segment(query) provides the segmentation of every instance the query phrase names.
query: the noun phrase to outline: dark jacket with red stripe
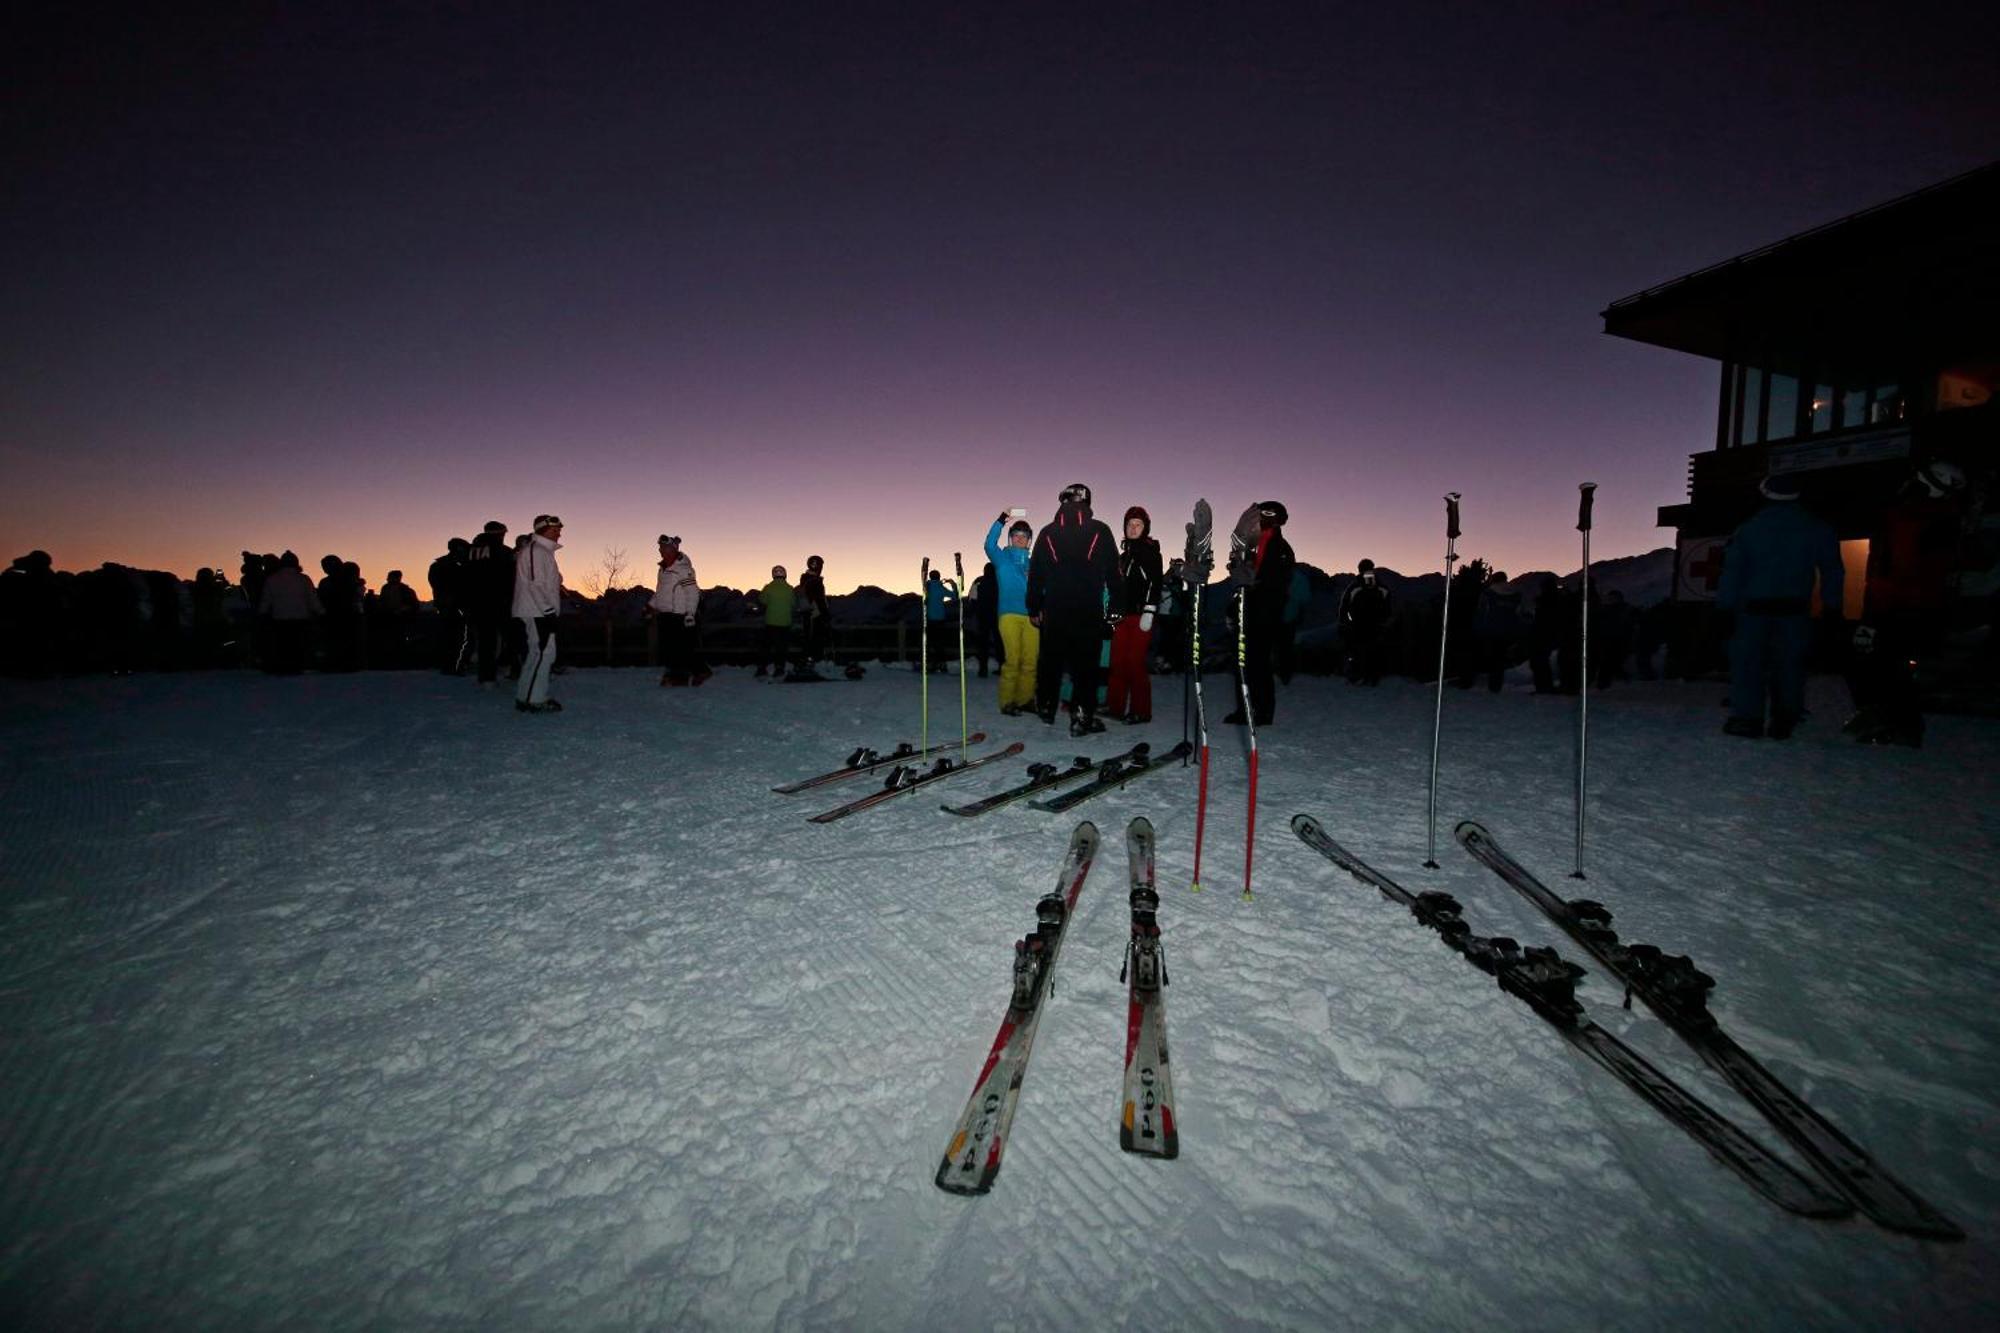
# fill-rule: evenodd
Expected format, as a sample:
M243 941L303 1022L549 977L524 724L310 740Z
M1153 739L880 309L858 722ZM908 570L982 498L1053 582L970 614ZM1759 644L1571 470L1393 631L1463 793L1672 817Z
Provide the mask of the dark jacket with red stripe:
M1093 517L1087 505L1062 504L1054 521L1042 529L1033 547L1027 579L1026 604L1029 614L1099 617L1106 610L1105 595L1108 589L1110 613L1122 614L1125 609L1123 580L1119 578L1117 542L1108 526Z

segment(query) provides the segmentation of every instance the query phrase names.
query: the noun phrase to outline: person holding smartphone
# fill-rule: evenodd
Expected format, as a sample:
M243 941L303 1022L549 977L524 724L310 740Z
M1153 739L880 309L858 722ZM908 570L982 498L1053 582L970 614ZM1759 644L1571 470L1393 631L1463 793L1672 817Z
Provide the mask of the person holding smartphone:
M1016 716L1034 706L1041 633L1028 614L1026 595L1033 531L1025 516L1025 508L1002 511L988 530L984 550L995 572L997 618L1002 652L997 694L1003 715ZM1006 545L1002 545L1003 529L1006 534Z

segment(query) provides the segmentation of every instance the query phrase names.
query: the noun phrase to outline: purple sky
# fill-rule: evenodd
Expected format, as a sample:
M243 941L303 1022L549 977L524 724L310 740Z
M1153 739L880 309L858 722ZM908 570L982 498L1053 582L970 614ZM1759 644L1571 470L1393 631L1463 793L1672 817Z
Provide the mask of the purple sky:
M531 21L480 5L358 21L329 6L246 7L238 17L53 18L10 54L0 509L15 554L39 545L70 569L109 559L189 573L248 547L359 559L372 584L397 565L416 583L446 537L560 512L572 586L620 546L632 581L650 582L656 533L681 534L705 583L749 584L822 553L832 587L914 585L920 556L974 555L992 514L1017 503L1044 521L1063 483L1090 482L1108 519L1143 503L1172 545L1197 494L1226 522L1251 500L1285 499L1300 557L1335 570L1366 556L1408 571L1441 561L1443 491L1464 492L1463 553L1513 568L1575 566L1575 484L1600 482L1594 552L1609 557L1666 543L1653 511L1684 496L1686 456L1711 444L1714 365L1603 337L1598 313L1610 300L2000 157L1991 27L1979 6L1811 7L1788 14L1739 6L1252 7L1189 18L1171 6L725 6L700 16L676 7L576 6Z

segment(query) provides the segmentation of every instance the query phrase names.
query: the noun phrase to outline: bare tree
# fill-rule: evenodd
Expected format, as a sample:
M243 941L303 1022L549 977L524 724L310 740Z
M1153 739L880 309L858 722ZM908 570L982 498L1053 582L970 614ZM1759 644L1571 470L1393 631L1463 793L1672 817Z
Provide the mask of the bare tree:
M594 600L618 589L626 572L626 552L624 548L608 548L604 550L600 565L585 577L583 586L587 596Z

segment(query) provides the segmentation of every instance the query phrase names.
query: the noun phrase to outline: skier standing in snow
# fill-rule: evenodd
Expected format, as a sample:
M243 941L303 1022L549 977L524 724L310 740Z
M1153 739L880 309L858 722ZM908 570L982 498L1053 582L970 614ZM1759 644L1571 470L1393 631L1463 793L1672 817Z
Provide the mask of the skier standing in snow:
M660 685L673 687L698 686L713 674L699 658L697 643L697 619L700 591L692 563L682 550L679 537L662 534L658 537L659 561L656 590L647 610L657 618L664 668Z
M992 523L983 546L994 571L995 601L1000 645L999 702L1002 714L1015 717L1034 704L1040 651L1040 630L1029 616L1026 600L1033 534L1031 524L1004 511ZM1007 537L1007 546L1000 545L1003 529Z
M1929 657L1942 646L1948 622L1952 578L1958 561L1967 487L1965 472L1954 463L1936 459L1919 468L1880 517L1870 541L1862 618L1855 631L1846 676L1856 712L1842 728L1861 742L1921 746L1925 728L1920 690L1911 669L1912 661ZM1823 615L1837 620L1840 603L1823 595Z
M804 663L796 674L803 678L817 677L816 665L820 660L829 660L832 631L830 603L825 589L822 557L812 554L806 562L806 569L796 590L799 610L804 626Z
M516 710L523 712L561 712L561 704L548 696L556 657L556 634L561 608L562 579L555 558L564 524L554 515L540 515L535 519L530 538L517 550L512 610L526 641L526 656L517 689Z
M787 572L783 566L773 566L771 580L756 595L763 617L755 676L762 678L768 675L782 677L787 670L788 644L794 613L795 593L787 581Z
M1246 510L1232 536L1231 579L1247 588L1244 634L1245 672L1252 720L1259 728L1273 724L1275 691L1272 659L1296 561L1293 552L1281 531L1289 516L1283 503L1274 500L1257 503ZM1245 720L1241 707L1222 720L1227 724L1242 725Z
M266 628L262 638L264 670L273 674L300 674L306 667L312 621L323 614L323 606L310 578L304 574L297 554L287 549L276 568L264 579L257 611Z
M1284 684L1289 685L1296 670L1297 636L1311 599L1310 582L1305 570L1294 564L1274 650L1274 665L1277 677Z
M958 603L957 593L944 585L941 572L934 568L930 572L925 592L926 633L928 642L929 670L933 673L947 673L951 649L951 616Z
M495 520L485 524L481 534L473 539L467 553L466 608L477 658L477 681L484 687L496 683L503 642L512 613L516 553L506 543L507 526Z
M1730 713L1723 730L1732 736L1788 738L1803 714L1806 659L1811 633L1810 609L1815 573L1819 580L1822 605L1836 610L1841 604L1844 576L1835 529L1800 505L1797 477L1775 473L1760 485L1766 505L1736 529L1729 542L1717 595L1717 607L1734 613L1735 625L1729 651L1731 672Z
M1031 553L1025 603L1044 640L1037 675L1038 712L1045 725L1054 723L1063 675L1068 674L1072 688L1072 735L1103 731L1103 723L1095 716L1104 620L1121 616L1125 608L1114 536L1106 525L1092 516L1090 489L1076 482L1060 492L1058 513L1037 537Z
M1380 582L1372 559L1363 558L1359 563L1355 577L1343 594L1340 609L1340 633L1347 656L1346 677L1350 683L1379 686L1382 670L1380 640L1390 617L1390 593Z
M1519 611L1519 595L1505 591L1507 576L1503 571L1488 570L1474 609L1471 630L1474 655L1465 685L1482 673L1486 674L1489 692L1499 692L1503 687L1509 657L1518 633Z
M1125 536L1117 565L1123 586L1123 605L1133 611L1116 622L1112 644L1112 657L1105 706L1111 716L1129 724L1143 724L1151 720L1151 687L1148 657L1155 615L1160 601L1163 581L1161 548L1150 534L1150 516L1144 508L1133 505L1124 516Z
M989 660L1004 662L998 622L998 580L995 565L989 560L985 565L980 576L974 581L973 601L977 611L976 655L979 663L979 676L985 679L989 674Z
M455 537L448 540L447 552L433 561L427 570L434 608L440 620L438 638L443 673L462 676L472 649L472 639L466 605L470 544L466 539Z

